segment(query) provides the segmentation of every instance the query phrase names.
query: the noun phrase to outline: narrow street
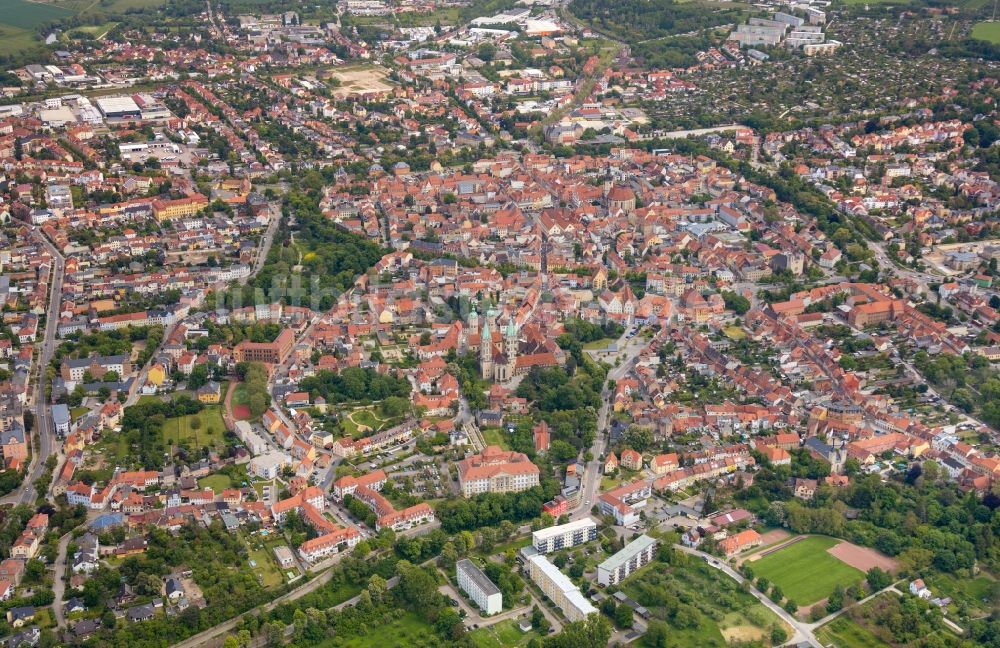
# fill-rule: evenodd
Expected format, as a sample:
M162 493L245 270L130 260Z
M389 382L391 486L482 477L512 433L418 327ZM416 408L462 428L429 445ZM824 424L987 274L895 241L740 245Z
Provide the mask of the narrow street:
M53 611L57 627L61 627L65 625L64 603L63 599L65 592L65 580L67 577L67 552L69 544L73 534L67 533L60 540L58 547L58 553L54 566L55 572L53 586L54 599L53 606Z

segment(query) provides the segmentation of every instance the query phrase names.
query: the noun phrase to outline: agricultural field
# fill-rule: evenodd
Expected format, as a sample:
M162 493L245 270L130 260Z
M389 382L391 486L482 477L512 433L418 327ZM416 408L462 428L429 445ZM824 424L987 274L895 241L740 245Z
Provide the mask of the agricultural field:
M518 626L518 619L509 619L499 623L473 631L468 635L479 648L508 648L526 646L531 639L539 635L534 631L522 632Z
M809 606L828 597L837 585L847 587L863 579L864 573L830 554L828 550L841 543L838 539L822 536L814 536L798 541L749 563L755 576L762 576L772 583L778 585L786 596L801 606Z
M666 622L670 628L674 646L722 646L730 642L768 641L773 628L782 624L779 618L762 605L750 594L741 590L735 581L702 561L682 555L675 556L671 565L656 561L645 567L622 583L621 590L650 611L653 617Z
M20 29L31 30L47 22L64 18L72 14L73 12L55 4L32 2L25 0L3 0L3 13L0 22Z
M980 22L974 26L971 33L971 37L977 39L987 41L994 44L1000 44L1000 22L990 22Z

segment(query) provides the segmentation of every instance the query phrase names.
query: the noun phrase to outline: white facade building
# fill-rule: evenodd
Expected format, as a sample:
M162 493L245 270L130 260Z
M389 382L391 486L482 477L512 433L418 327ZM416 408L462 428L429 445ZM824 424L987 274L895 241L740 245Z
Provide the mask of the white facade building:
M499 589L486 575L482 570L468 559L462 559L456 563L456 574L459 587L464 592L473 600L485 616L496 614L502 611L502 594Z
M544 554L579 545L597 539L597 523L590 517L537 531L532 533L532 544L537 551Z
M656 540L646 535L641 535L598 566L598 583L603 586L618 584L632 573L650 562L655 554L656 548Z

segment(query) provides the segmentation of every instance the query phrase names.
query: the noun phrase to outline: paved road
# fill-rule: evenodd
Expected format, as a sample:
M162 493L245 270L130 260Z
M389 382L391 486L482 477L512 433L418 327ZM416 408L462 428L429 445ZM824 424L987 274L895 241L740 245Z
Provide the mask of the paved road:
M239 283L244 286L250 278L256 276L260 271L265 263L279 225L283 217L280 205L273 202L269 207L271 214L271 219L261 241L252 271L247 277L240 279Z
M639 336L628 339L627 330L617 342L617 348L625 348L620 364L609 371L601 396L602 404L598 413L597 432L590 450L593 458L586 465L582 495L579 504L569 512L571 519L576 520L588 516L595 501L602 471L601 457L605 448L610 412L611 390L608 385L622 379L632 367L635 359L645 346L645 339Z
M64 612L63 601L65 590L65 578L67 574L67 552L69 543L73 534L67 533L60 540L58 547L58 551L57 558L54 565L55 569L55 575L53 585L54 600L53 609L57 628L64 626L66 621Z
M816 648L823 648L814 635L811 624L801 622L767 597L754 586L750 584L749 591L755 598L792 627L795 633L786 644L796 646L805 643ZM709 565L721 571L741 584L746 580L743 576L715 556L681 545L674 545L674 548L683 552L706 560Z
M35 416L33 434L37 433L40 447L32 448L32 455L27 477L19 488L1 499L0 503L33 504L37 496L34 485L44 471L45 461L53 451L54 443L54 433L50 411L45 392L45 370L51 361L57 344L57 330L65 270L64 258L41 232L36 232L36 236L48 250L54 260L49 285L49 302L46 314L46 321L41 348L36 359L33 401ZM27 443L31 444L30 435Z

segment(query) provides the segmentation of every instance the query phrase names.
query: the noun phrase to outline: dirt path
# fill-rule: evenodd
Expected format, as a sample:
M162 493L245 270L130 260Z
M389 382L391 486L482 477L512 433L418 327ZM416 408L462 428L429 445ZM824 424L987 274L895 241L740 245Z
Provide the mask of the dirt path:
M235 419L232 410L232 398L238 383L237 381L233 380L228 383L227 391L224 398L222 415L226 428L230 431L234 430L235 425L234 424Z

